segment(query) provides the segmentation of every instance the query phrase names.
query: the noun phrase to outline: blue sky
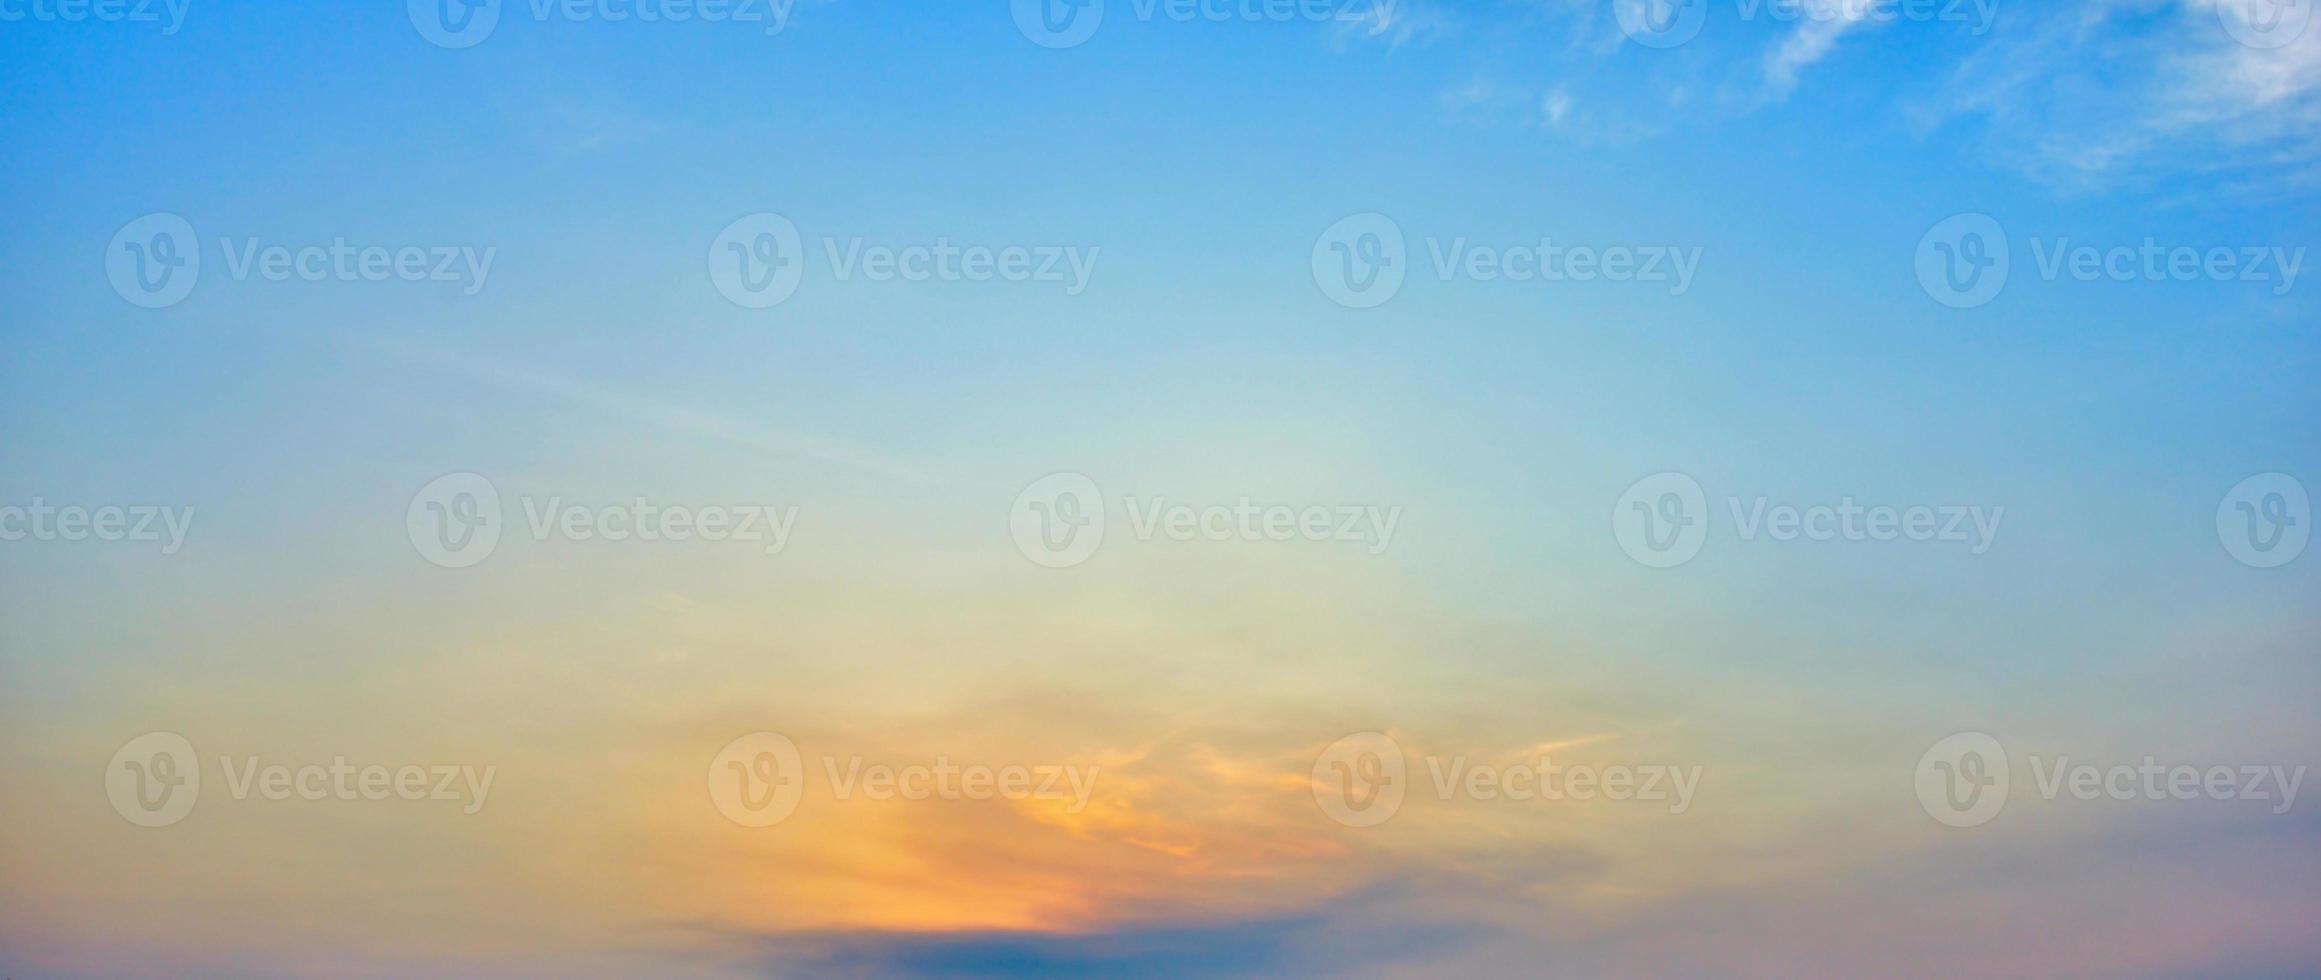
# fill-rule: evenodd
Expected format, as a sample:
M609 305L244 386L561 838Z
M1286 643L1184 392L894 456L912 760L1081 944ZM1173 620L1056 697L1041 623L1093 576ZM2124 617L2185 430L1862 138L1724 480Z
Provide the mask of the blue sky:
M544 972L585 946L684 972L745 972L785 960L898 974L1119 965L1188 934L1214 938L1189 969L1363 971L1320 947L1381 920L1409 930L1423 966L1512 973L1552 946L1583 972L1846 968L1874 961L1800 926L1840 916L1871 940L1922 922L1965 923L1994 894L2070 930L2123 890L2112 958L2051 959L2010 930L1990 944L2026 972L2264 975L2308 968L2312 883L2264 875L2313 867L2309 813L2047 810L1987 837L1929 839L1903 786L1927 741L1980 728L2023 750L2302 763L2315 753L2314 559L2250 568L2218 545L2219 500L2257 473L2321 481L2314 265L2292 280L2050 279L2040 258L2064 245L2299 255L2321 225L2321 27L2276 47L2242 43L2239 0L2014 4L1927 22L1714 0L1696 38L1664 50L1635 43L1608 1L1400 2L1333 23L1151 18L1116 0L1086 43L1054 50L1027 39L1004 1L916 6L801 0L772 34L752 24L583 21L515 0L474 47L429 44L406 8L191 2L181 23L0 21L1 502L167 503L200 515L181 554L30 540L0 547L0 668L14 749L0 768L34 825L0 870L52 884L82 852L120 855L6 938L28 973L301 972L353 947L378 971ZM1120 825L984 824L1039 874L993 875L932 815L741 840L682 821L657 768L754 724L858 744L1053 753L1129 766ZM1351 842L1270 809L1261 774L1365 725L1429 746L1534 744L1602 732L1732 774L1741 798L1712 825L1659 829L1467 815ZM160 729L282 753L472 751L502 761L513 801L473 832L357 812L316 825L246 800L160 844L69 793L132 734ZM778 562L722 551L530 542L463 576L414 558L404 509L431 478L484 472L512 499L796 503L800 531ZM1396 505L1403 525L1386 556L1112 539L1088 566L1051 576L1007 547L1003 513L1027 481L1079 471L1116 496ZM1739 539L1726 502L2004 507L1990 551ZM1084 292L1038 282L882 282L838 276L825 247L1072 247L1094 261ZM235 249L338 241L492 253L485 282L276 282L232 273ZM1433 273L1429 248L1533 246L1673 248L1699 257L1689 283L1485 281ZM1696 562L1655 570L1627 557L1606 519L1632 483L1672 470L1707 488L1713 526ZM759 211L785 215L805 238L801 287L769 310L728 303L713 280L720 230ZM203 268L190 296L158 310L127 303L106 275L116 232L157 211L194 227ZM1382 306L1347 308L1313 272L1326 228L1381 213L1407 242L1408 282ZM1932 228L1958 214L1989 215L2010 243L2011 277L1994 299L1953 309L1917 273ZM313 890L362 866L236 878L228 852L261 841L287 861L363 832L419 857L378 904ZM931 875L986 876L1054 904L962 898L866 857L855 873L792 881L782 862L816 852L915 855ZM106 904L134 891L133 856L174 870L149 911L185 922L91 962ZM199 938L218 897L307 904L319 934ZM2266 897L2236 925L2178 921L2162 889L2199 866L2245 870L2185 887ZM429 873L543 910L469 929L429 920ZM2173 848L2149 876L2102 868L2124 840ZM535 773L619 772L618 790L583 798ZM409 960L370 946L361 922L425 936ZM876 915L877 881L933 904L906 919ZM1158 840L1203 856L1156 868L1121 857ZM1491 904L1579 922L1543 930L1476 910ZM2025 852L2054 873L2034 883L1996 874ZM1161 880L1149 894L1112 891L1119 874ZM1656 959L1654 929L1698 939Z

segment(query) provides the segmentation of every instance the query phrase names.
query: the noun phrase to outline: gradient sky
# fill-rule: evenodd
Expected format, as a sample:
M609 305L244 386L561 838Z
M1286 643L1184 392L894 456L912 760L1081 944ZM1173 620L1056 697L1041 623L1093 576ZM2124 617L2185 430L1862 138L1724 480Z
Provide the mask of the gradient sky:
M1004 0L909 5L800 0L782 26L539 20L522 0L473 48L431 45L403 5L189 1L182 23L0 19L0 502L192 508L182 550L131 541L0 540L0 972L14 977L406 975L2321 976L2321 823L2311 802L2036 799L2021 760L2301 766L2321 759L2321 560L2250 568L2219 543L2217 508L2244 478L2276 472L2321 489L2321 307L2310 283L2043 280L2030 242L2303 250L2321 227L2321 26L2271 49L2235 42L2238 0L2000 1L1990 24L1802 18L1714 0L1698 38L1666 51L1629 42L1609 0L1405 0L1351 23L1143 20L1118 0L1088 42L1058 51L1027 40ZM415 493L459 471L489 477L518 522L519 500L796 506L788 546L509 539L472 569L430 565L405 530ZM1041 568L1010 542L1009 508L1030 482L1084 473L1110 498L1399 507L1393 543L1134 540L1120 511L1092 561ZM731 738L778 731L815 759L1093 767L1092 801L837 799L814 778L792 818L756 829L723 818L702 776ZM1695 805L1432 797L1423 759L1522 760L1546 750L1573 764L1700 766ZM495 765L489 804L229 798L216 759ZM819 242L1065 245L1101 251L1085 292L1040 283L839 281ZM1725 501L2005 507L1993 546L1740 539ZM1524 246L1698 248L1691 286L1438 280L1425 241ZM219 240L292 246L350 244L496 249L485 284L237 280ZM1933 820L1912 789L1922 752L1961 730L1996 736L2019 766L2005 814L1972 829ZM1374 730L1409 754L1413 797L1383 826L1346 827L1316 805L1316 757L1341 736ZM103 790L114 751L156 730L185 735L206 767L200 804L167 828L124 821ZM1671 569L1631 561L1610 523L1628 486L1673 470L1707 488L1713 528L1697 558ZM798 293L769 310L728 303L703 258L729 221L781 213L809 242ZM1410 280L1376 309L1335 305L1310 268L1317 235L1363 212L1387 214L1409 239ZM1921 236L1959 213L1989 214L2014 241L2012 279L1987 306L1945 307L1916 278ZM204 268L183 303L144 310L115 293L104 260L117 230L157 211L197 228Z

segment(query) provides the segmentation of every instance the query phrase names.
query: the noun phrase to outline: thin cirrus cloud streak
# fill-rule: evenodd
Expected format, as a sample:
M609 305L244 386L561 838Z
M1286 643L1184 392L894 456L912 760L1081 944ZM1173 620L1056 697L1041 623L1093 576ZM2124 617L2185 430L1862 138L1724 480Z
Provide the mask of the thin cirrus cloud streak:
M2216 176L2225 187L2261 194L2314 185L2321 174L2321 31L2307 29L2287 44L2268 48L2235 42L2225 22L2246 20L2246 7L2217 0L2160 4L2109 3L2044 14L2015 11L2006 31L1998 31L1909 110L1920 133L1958 122L1980 122L1993 151L2048 183L2073 191L2089 191L2186 172Z
M1869 82L1922 140L1943 129L1985 144L1991 157L2061 191L2088 193L2188 173L2212 177L2225 189L2262 194L2321 183L2321 29L2309 29L2277 48L2238 43L2226 25L2248 19L2248 7L2225 0L2114 0L2085 4L1968 6L1989 25L1948 18L1897 25L1870 17L1874 5L1856 0L1805 0L1794 18L1767 18L1771 0L1753 5L1759 16L1734 18L1730 7L1715 6L1699 36L1674 51L1653 51L1626 42L1612 18L1587 3L1541 3L1498 12L1494 31L1539 37L1519 63L1486 62L1444 86L1439 97L1446 115L1461 121L1499 121L1585 142L1628 142L1672 137L1689 119L1774 112L1826 84L1862 88L1862 73L1834 66L1871 57L1882 47L1934 37L1953 53ZM1474 29L1445 43L1477 47Z
M728 414L673 404L505 362L384 340L349 341L368 352L392 356L408 364L490 384L505 391L548 396L622 419L654 425L675 434L711 440L776 455L832 464L922 486L956 486L960 484L866 447L833 437L762 425Z
M1764 72L1765 98L1775 101L1786 99L1796 90L1801 71L1827 56L1845 34L1862 25L1869 12L1868 4L1853 0L1814 0L1812 14L1779 43L1768 59Z

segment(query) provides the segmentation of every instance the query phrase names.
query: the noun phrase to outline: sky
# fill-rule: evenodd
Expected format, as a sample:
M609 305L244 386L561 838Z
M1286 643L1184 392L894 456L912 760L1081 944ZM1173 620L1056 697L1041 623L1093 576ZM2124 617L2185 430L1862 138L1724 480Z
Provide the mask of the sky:
M905 5L839 0L461 0L291 5L206 0L0 0L0 965L8 977L587 976L2321 976L2321 781L2301 782L2321 750L2321 559L2305 553L2321 457L2313 240L2321 219L2321 31L2309 0L1794 0L1001 0Z

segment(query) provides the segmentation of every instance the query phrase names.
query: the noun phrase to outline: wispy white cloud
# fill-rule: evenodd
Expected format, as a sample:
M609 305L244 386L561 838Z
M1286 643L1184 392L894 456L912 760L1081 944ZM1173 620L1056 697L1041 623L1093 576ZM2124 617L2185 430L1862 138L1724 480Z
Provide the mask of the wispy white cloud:
M1860 0L1811 0L1802 6L1807 14L1797 27L1777 45L1767 59L1764 69L1765 97L1771 101L1785 100L1795 91L1802 70L1827 56L1842 36L1864 24L1872 8L1869 4Z
M1842 88L1850 97L1893 100L1906 129L2067 192L2092 192L2198 175L2205 192L2305 192L2321 187L2321 22L2321 12L2292 5L2277 10L2287 18L2267 36L2268 0L2102 0L2052 5L1964 3L1930 22L1888 31L1895 9L1862 0L1796 0L1774 17L1779 0L1754 0L1755 16L1713 16L1699 36L1672 50L1646 50L1626 40L1604 5L1586 0L1524 0L1491 8L1492 24L1466 24L1479 63L1438 95L1452 122L1533 128L1585 143L1659 139L1712 118L1780 111L1818 85ZM1908 59L1868 58L1873 44L1918 45ZM1498 57L1516 35L1523 38L1521 61Z
M1562 127L1569 117L1573 104L1571 94L1559 88L1548 93L1542 100L1542 111L1548 125L1552 128Z
M1437 5L1419 0L1351 0L1337 24L1335 39L1341 47L1359 41L1382 43L1392 49L1414 39L1448 32L1452 22L1448 11Z
M1984 50L1962 62L1914 112L1923 132L1958 123L1980 123L1993 153L2039 179L2077 192L2161 180L2170 174L2199 173L2248 191L2308 188L2321 181L2321 30L2309 26L2288 43L2266 48L2237 40L2234 27L2246 25L2247 8L2232 0L2111 0L2041 18L2021 17Z

